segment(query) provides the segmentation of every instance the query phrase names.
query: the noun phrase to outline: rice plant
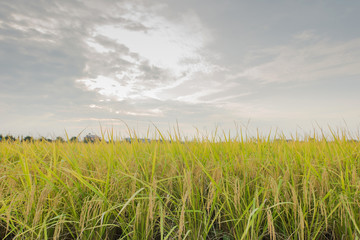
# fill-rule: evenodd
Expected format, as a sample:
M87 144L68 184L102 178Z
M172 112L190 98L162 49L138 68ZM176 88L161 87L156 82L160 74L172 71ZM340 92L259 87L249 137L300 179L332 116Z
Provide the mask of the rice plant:
M177 133L166 136L159 132L160 138L156 141L119 141L110 133L107 142L84 143L74 141L36 142L0 141L0 239L162 239L221 239L225 240L236 239L360 239L360 146L358 141L350 141L346 134L335 134L330 138L307 138L302 141L296 138L289 141L284 138L275 140L268 136L249 138L240 134L231 138L225 134L221 137L198 137L184 142Z

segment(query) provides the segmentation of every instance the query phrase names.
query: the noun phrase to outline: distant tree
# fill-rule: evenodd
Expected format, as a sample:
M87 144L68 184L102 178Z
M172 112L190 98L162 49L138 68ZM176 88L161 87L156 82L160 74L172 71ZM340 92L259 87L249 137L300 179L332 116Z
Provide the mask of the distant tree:
M62 143L66 141L61 137L60 136L56 138L57 143L58 142L62 142Z
M0 141L4 140L3 139L3 137L0 133Z
M42 137L37 141L44 142L52 142L52 140L44 137Z
M4 137L5 141L12 141L10 142L16 141L15 137L11 136L12 135L7 135L6 137L5 135L5 139Z
M78 138L74 136L75 137L72 137L70 138L70 142L78 142Z
M95 135L93 135L89 133L89 134L84 137L84 143L93 143L99 141L101 141L101 138L99 136Z
M33 138L31 136L27 136L22 140L25 142L33 142Z

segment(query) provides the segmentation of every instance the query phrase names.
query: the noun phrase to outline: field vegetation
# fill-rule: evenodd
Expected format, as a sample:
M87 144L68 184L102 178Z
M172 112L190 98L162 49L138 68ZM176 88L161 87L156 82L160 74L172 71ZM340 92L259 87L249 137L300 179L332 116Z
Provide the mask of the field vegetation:
M266 137L247 138L239 134L231 139L225 134L220 137L199 137L189 141L181 141L178 133L165 136L158 132L160 141L131 141L114 141L111 133L107 134L109 140L86 143L74 141L0 141L0 239L160 239L240 239L360 239L360 144L356 141L350 141L346 134L335 134L329 138L306 137L303 141L296 139L289 141L283 138L276 140Z

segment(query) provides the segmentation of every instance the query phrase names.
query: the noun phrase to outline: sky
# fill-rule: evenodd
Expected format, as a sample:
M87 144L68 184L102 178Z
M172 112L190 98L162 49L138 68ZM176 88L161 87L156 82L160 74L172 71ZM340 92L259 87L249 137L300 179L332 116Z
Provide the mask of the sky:
M360 134L360 30L357 26L360 21L360 2L327 0L295 1L181 0L121 0L75 0L50 1L42 0L0 1L0 134L24 135L52 137L59 136L92 133L99 133L100 129L112 129L121 135L126 135L126 124L141 136L157 128L164 132L170 132L178 125L182 135L210 134L218 129L233 133L244 127L252 135L257 131L266 134L273 130L287 135L308 133L315 129L336 129L345 128L353 134Z

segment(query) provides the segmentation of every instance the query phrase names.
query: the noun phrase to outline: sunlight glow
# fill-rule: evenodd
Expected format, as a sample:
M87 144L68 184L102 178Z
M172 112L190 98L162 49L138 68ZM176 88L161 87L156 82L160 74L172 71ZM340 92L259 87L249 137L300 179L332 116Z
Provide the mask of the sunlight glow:
M197 73L208 73L213 71L213 66L207 62L201 52L204 46L209 40L209 36L206 30L201 24L197 17L190 14L184 15L182 19L174 22L152 13L141 12L131 16L133 21L146 19L145 24L146 30L135 30L129 29L121 25L114 25L110 24L97 26L94 30L92 35L85 41L90 50L94 50L98 54L107 54L116 55L129 64L124 67L120 65L113 67L117 69L113 72L103 72L95 78L81 79L77 81L83 83L88 90L96 91L100 94L120 101L127 99L138 99L151 98L161 100L165 100L169 97L168 94L163 94L166 90L175 88L191 79L192 74ZM108 46L105 46L99 39L108 39L112 44ZM128 49L129 52L117 52L117 46L122 49ZM85 70L86 71L91 71L91 66ZM160 71L154 73L149 71ZM153 79L148 78L149 74Z

